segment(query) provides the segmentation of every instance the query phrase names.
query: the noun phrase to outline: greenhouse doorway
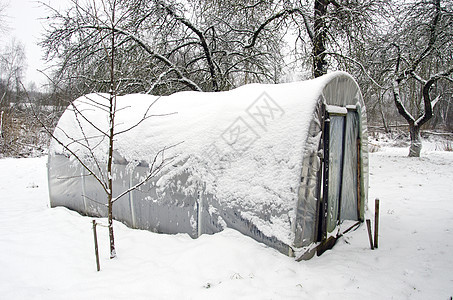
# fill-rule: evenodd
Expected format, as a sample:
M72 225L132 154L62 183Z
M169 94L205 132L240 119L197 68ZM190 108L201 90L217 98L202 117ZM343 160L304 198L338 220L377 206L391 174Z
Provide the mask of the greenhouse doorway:
M331 233L345 220L359 220L360 198L360 189L358 177L360 179L360 152L359 125L359 116L355 107L338 107L327 106L324 127L324 155L322 199L320 213L320 223L318 235L318 241L322 241Z

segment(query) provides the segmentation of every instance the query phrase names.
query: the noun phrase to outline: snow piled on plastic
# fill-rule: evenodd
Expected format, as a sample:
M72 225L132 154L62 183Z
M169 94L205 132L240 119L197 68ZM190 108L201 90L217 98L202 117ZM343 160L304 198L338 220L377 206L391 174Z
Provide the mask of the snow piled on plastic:
M288 244L292 243L291 221L295 216L295 208L304 146L310 121L318 98L325 83L342 72L337 72L319 79L309 81L274 85L253 84L244 86L231 91L214 93L184 92L159 98L154 96L138 94L117 97L118 110L115 119L115 133L125 130L139 122L152 102L149 112L152 116L133 129L115 137L115 148L118 154L132 164L142 161L151 163L158 151L165 149L164 158L176 157L171 165L161 173L158 187L165 187L179 173L189 170L191 186L184 187L190 192L203 185L208 193L213 194L222 205L243 208L242 217L251 221L266 235L275 236ZM56 137L66 144L70 143L68 136L83 143L84 135L88 137L100 136L99 132L83 118L92 121L96 127L105 131L108 127L108 113L93 106L93 102L104 105L108 104L108 95L91 94L80 98L74 102L76 108L84 117L75 117L74 109L69 108L63 115L55 132ZM97 158L106 161L108 150L108 138L89 139L90 146L95 145L94 153ZM285 212L280 218L274 218L266 222L249 213L253 209L272 215L274 211ZM72 143L70 148L80 156L88 150L79 143ZM50 153L64 153L60 146L53 142Z

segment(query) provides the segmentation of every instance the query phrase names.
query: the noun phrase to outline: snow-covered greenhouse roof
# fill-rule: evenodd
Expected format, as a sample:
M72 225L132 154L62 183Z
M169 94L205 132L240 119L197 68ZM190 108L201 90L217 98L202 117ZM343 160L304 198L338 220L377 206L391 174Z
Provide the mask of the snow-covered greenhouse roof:
M169 193L178 193L200 205L200 194L205 195L203 204L211 219L216 215L216 227L230 225L228 221L222 220L222 210L228 210L261 235L293 248L305 244L294 245L300 198L301 179L304 163L309 151L318 152L322 131L320 115L321 106L333 113L341 113L341 109L354 107L361 116L360 131L365 131L366 115L359 88L353 79L346 72L335 72L313 80L281 84L250 84L230 91L213 93L183 92L161 97L139 94L118 96L115 120L115 132L126 131L116 136L114 143L116 164L126 166L115 174L118 180L134 167L150 165L157 153L164 149L163 156L174 159L151 184L157 192L142 198L162 206ZM91 153L100 161L107 162L108 139L99 132L108 129L108 114L104 107L108 102L108 95L90 94L76 100L63 114L54 133L55 137L80 157L89 159ZM49 185L52 204L70 206L67 200L58 195L58 185L66 184L62 178L58 167L64 163L55 157L70 157L65 164L72 164L74 169L78 163L60 144L52 141L49 158ZM197 212L186 220L193 230L193 235L216 230L201 230L201 213ZM154 226L137 224L137 220L122 220L136 227ZM140 122L146 112L149 117L131 130L125 130ZM78 210L87 210L87 197L83 196L84 208L72 207ZM166 230L162 228L146 228L162 232L179 230ZM129 210L135 210L129 202Z

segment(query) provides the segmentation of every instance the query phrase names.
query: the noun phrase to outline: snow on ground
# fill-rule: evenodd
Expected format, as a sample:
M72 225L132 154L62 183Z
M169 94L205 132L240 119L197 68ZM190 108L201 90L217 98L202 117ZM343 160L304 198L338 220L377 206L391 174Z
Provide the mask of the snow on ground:
M205 235L198 239L192 239L186 235L166 235L130 229L119 223L115 223L116 242L118 258L112 261L108 257L108 237L106 228L98 227L101 259L101 272L96 272L91 219L63 208L49 208L47 191L46 158L0 159L0 299L277 299L449 299L453 294L453 199L452 195L453 177L453 152L425 151L422 158L407 158L407 148L383 148L370 156L370 199L368 217L374 215L374 198L380 197L381 210L379 249L370 251L365 225L340 239L334 249L309 261L297 262L232 230L209 236Z

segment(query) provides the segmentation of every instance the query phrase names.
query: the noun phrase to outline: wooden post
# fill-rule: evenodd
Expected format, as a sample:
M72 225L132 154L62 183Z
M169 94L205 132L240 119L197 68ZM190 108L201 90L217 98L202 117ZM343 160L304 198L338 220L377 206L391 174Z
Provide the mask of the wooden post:
M92 220L93 228L94 241L95 249L96 262L97 266L97 271L100 271L100 266L98 250L97 234L96 229L96 225L97 225L95 220Z
M329 150L330 144L330 121L328 113L326 111L326 118L324 122L324 126L323 133L324 137L323 142L324 149L323 156L323 185L322 190L323 188L321 203L320 215L319 215L321 222L321 227L318 233L318 241L322 241L327 238L327 234L328 198L329 176L329 154L330 148Z
M368 232L369 240L371 249L374 250L373 241L373 239L371 231L371 223L370 219L366 219L366 221Z
M363 221L362 210L362 202L361 191L362 177L362 173L361 166L362 168L361 155L361 141L360 137L358 138L357 139L357 216L359 221Z
M379 218L379 200L377 197L375 200L375 221L374 238L374 248L378 248L378 236Z

